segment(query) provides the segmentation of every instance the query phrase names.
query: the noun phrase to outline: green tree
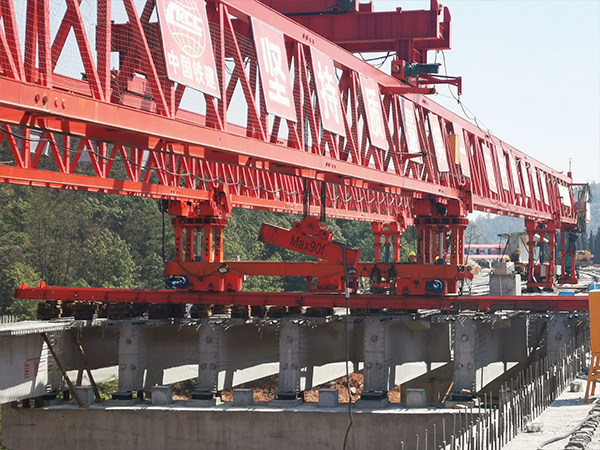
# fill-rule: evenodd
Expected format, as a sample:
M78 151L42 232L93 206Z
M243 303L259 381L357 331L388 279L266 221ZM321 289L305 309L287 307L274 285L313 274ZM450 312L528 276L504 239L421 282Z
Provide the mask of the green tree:
M465 241L465 245L468 246L471 244L481 244L483 239L483 235L479 227L475 221L470 221L466 229L464 239Z
M39 275L30 267L20 262L16 262L3 269L0 275L0 302L2 314L15 315L20 320L35 319L36 313L37 301L25 300L14 300L14 290L22 283L26 283L30 286L35 287L41 280Z
M135 288L138 269L131 256L128 244L118 236L108 230L103 230L101 234L88 240L83 252L85 264L82 271L84 278L92 287L115 288Z
M164 267L164 263L161 257L155 252L151 252L144 259L139 267L139 271L140 275L138 283L137 283L140 288L147 289L165 289L165 277L163 273Z
M490 214L484 216L480 216L473 220L469 220L469 226L476 224L481 234L481 243L498 243L499 239L498 235L504 233L509 233L524 230L524 221L520 218ZM474 241L470 243L475 243Z
M79 269L84 264L82 252L89 238L99 233L98 226L88 219L80 208L84 193L49 189L37 189L36 194L32 199L33 207L25 219L25 225L28 231L29 239L26 249L28 260L48 285L69 285L80 276Z
M589 250L589 244L588 237L587 233L583 232L579 235L576 246L577 251L578 250Z
M415 226L408 226L402 235L401 241L402 243L402 251L401 260L407 263L408 259L408 253L413 252L418 253L418 234L417 230Z
M368 222L362 222L337 219L335 222L339 231L339 235L335 236L336 240L358 248L361 250L360 261L367 262L374 261L375 258L374 247L375 240L371 228L371 224Z

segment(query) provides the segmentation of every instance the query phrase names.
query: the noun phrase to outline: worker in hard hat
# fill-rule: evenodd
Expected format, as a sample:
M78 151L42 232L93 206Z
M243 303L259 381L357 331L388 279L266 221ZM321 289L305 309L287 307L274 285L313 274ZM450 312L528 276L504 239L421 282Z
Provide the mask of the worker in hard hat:
M416 257L416 253L413 251L411 251L408 256L409 265L410 264L416 264L417 260Z
M520 247L517 247L515 251L510 255L510 260L515 263L517 264L520 263L520 257L521 251Z
M436 256L435 260L435 264L442 265L446 264L445 263L445 261L442 257L441 259L440 256Z

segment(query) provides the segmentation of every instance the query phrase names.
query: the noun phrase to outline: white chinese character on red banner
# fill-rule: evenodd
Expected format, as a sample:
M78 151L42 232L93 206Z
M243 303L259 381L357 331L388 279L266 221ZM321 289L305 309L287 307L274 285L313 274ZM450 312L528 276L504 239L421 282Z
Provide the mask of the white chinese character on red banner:
M388 150L388 144L385 131L385 125L381 103L379 88L377 83L362 75L360 75L361 88L363 100L367 121L368 130L370 139L372 145L383 150Z
M270 76L268 80L268 94L271 99L284 105L289 107L289 98L286 97L285 75L282 69L283 60L282 62L281 48L277 45L272 43L265 37L260 37L261 49L263 53L263 58L266 62L265 69Z
M371 124L371 132L374 138L380 137L384 138L385 136L383 128L382 118L380 114L379 98L379 94L373 89L365 88L364 91L366 99L368 113L369 117L369 121Z
M164 51L167 61L167 71L169 79L218 98L220 97L219 85L214 81L216 77L212 76L213 82L209 84L204 79L208 67L212 74L216 73L216 69L210 36L206 7L204 0L162 0L156 2Z
M217 88L216 79L215 73L212 67L208 66L204 66L204 74L206 81L206 85L214 89L216 89Z
M320 60L317 63L317 73L316 75L320 85L319 94L320 98L324 99L324 109L322 112L328 119L332 115L336 123L339 123L340 119L337 105L339 101L336 94L337 86L334 82L334 77L329 71L329 67L322 68Z
M324 129L345 137L345 128L342 113L339 88L335 74L335 67L332 59L311 47L311 54L313 71L316 82L317 94Z
M284 37L282 33L273 29L259 21L252 19L253 31L261 78L265 96L267 111L272 114L285 118L289 120L296 121L296 114L291 94L292 90L291 86L289 69L287 59Z
M193 79L192 70L192 65L190 60L187 56L183 55L180 56L181 62L181 66L182 72L184 77L191 79Z
M204 77L204 67L200 61L193 60L193 69L194 75L196 82L202 85L206 84Z
M177 74L177 69L179 69L180 65L179 59L179 55L176 54L172 51L168 53L168 65L173 67L174 68L172 70L174 74Z

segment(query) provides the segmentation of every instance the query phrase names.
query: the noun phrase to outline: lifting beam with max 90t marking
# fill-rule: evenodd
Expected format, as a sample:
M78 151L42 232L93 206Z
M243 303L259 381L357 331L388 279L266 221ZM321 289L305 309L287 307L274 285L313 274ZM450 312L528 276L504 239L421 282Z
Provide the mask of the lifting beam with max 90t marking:
M331 263L345 264L356 268L361 250L344 245L333 241L333 233L319 222L316 217L308 217L302 222L298 221L294 223L291 230L286 229L273 224L265 223L262 224L258 239L263 242L272 244L307 255L326 260Z

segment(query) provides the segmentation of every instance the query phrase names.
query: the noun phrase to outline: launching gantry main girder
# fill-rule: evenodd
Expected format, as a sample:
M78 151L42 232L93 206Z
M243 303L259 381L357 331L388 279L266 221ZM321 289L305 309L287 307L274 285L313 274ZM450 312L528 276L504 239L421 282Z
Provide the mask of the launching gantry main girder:
M3 144L0 178L1 182L168 199L178 241L175 261L188 262L195 258L192 236L204 229L206 262L222 263L222 229L232 207L254 208L315 216L372 221L375 235L396 241L406 225L416 224L423 241L419 263L428 264L443 253L444 232L451 235L451 264L463 264L462 238L468 213L475 210L515 216L572 230L577 218L571 178L552 169L457 116L428 98L438 80L429 75L402 78L396 69L410 63L426 63L427 50L450 48L450 13L434 0L429 11L401 11L385 14L359 7L325 19L339 24L333 29L301 13L289 18L256 0L215 0L188 2L181 0L147 1L140 11L133 0L123 0L123 12L109 0L98 0L94 10L82 14L80 1L0 0L0 139ZM396 49L395 76L386 75L328 39L352 51L380 51L383 45ZM368 23L369 36L321 36L317 32L340 32L340 23ZM59 64L65 60L79 60L81 70ZM328 3L315 1L310 8Z

